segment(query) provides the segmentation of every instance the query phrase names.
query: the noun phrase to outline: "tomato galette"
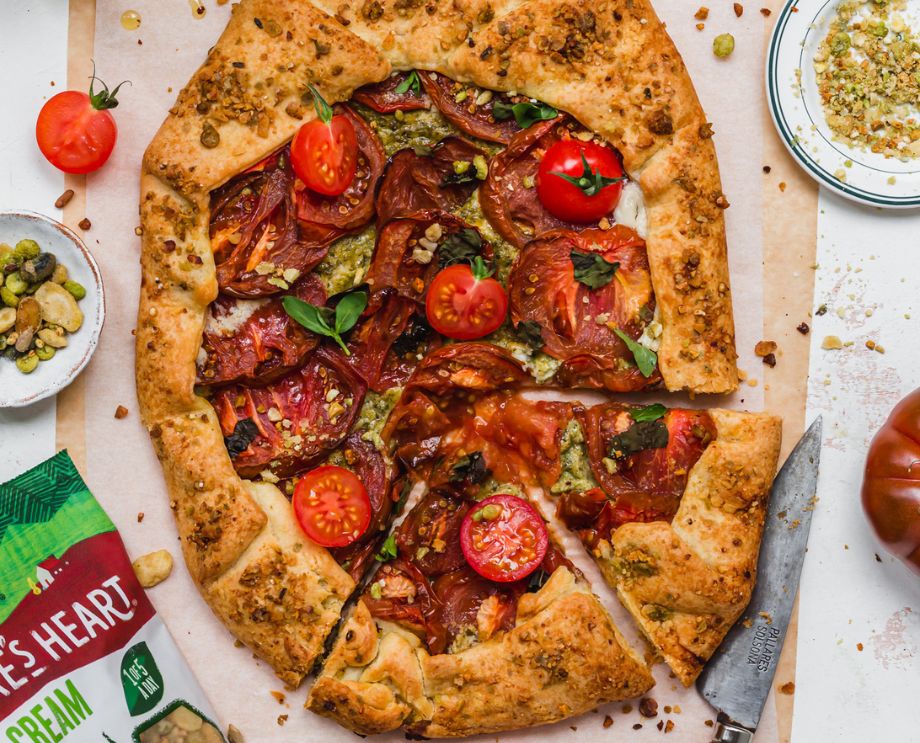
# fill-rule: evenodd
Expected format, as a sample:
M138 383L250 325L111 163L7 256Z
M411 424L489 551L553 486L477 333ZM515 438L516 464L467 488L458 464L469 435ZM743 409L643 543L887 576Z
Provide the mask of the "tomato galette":
M711 134L679 56L646 0L534 0L513 4L464 0L450 4L371 0L354 5L292 0L242 0L207 60L185 89L145 155L142 182L143 277L137 335L137 385L142 411L164 469L188 567L215 614L287 682L295 686L322 661L307 707L365 735L401 727L421 736L459 736L551 722L648 690L654 682L642 656L629 646L558 539L560 528L575 531L650 642L684 683L690 684L746 604L753 584L764 511L779 448L779 421L768 415L624 403L612 393L651 391L729 392L737 382L721 191ZM606 396L598 405L578 402L578 389Z

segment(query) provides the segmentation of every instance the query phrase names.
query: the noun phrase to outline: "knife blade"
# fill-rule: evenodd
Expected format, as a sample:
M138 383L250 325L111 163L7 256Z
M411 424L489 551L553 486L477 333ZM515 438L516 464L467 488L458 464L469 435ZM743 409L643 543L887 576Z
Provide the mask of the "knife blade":
M820 415L811 425L790 454L774 481L768 505L758 564L758 577L748 608L728 634L697 680L697 688L720 714L713 743L750 743L759 723L765 703L771 688L796 596L814 509L822 433L822 420Z

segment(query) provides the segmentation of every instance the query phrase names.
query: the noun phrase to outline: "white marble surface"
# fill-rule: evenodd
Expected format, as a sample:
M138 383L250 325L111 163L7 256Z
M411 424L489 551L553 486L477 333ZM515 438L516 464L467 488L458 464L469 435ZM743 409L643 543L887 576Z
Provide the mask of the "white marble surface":
M858 501L862 464L869 439L899 397L920 384L918 328L920 321L920 215L863 210L823 192L820 201L816 306L827 302L828 313L813 320L808 419L823 412L826 436L817 510L803 577L800 611L793 743L860 743L881 738L912 743L920 740L920 581L881 551L864 523ZM33 124L42 102L65 84L67 17L62 0L0 2L0 92L5 103L0 121L0 208L26 208L57 216L52 204L63 189L63 178L42 160L34 145ZM18 411L0 413L0 479L13 475L49 456L54 451L54 401ZM821 340L830 333L855 344L841 351L821 351ZM142 483L127 483L126 496L144 500L137 491L159 491ZM610 731L619 739L631 739L625 719ZM866 349L868 339L884 345L885 355ZM137 526L125 535L129 544L142 541ZM593 721L581 729L596 738L601 726ZM296 703L277 712L298 715ZM190 649L196 641L188 635L179 639ZM132 322L126 318L117 331L126 333ZM264 739L282 740L281 728ZM215 673L202 667L203 677ZM119 74L109 59L112 74Z

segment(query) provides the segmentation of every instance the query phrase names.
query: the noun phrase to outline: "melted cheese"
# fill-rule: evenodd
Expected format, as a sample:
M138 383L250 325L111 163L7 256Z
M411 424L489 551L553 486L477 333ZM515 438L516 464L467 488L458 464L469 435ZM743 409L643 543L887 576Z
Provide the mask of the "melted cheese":
M213 312L209 312L206 323L206 331L213 333L226 336L235 334L240 328L252 315L258 309L266 304L268 300L263 299L255 300L238 299L229 311L216 317Z
M641 238L646 239L648 230L647 215L642 190L635 181L630 180L626 184L621 194L619 202L614 212L614 218L617 223L633 229L638 233Z

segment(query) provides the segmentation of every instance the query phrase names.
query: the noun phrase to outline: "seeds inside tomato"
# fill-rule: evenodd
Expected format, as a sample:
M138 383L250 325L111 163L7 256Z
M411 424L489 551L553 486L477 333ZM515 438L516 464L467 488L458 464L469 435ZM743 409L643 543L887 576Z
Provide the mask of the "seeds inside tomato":
M366 489L360 479L349 470L333 465L325 465L310 471L300 479L295 487L292 503L297 519L307 536L316 543L326 547L342 547L353 543L365 533L371 520L371 505Z
M474 570L485 578L498 582L512 582L526 577L536 570L544 560L549 544L549 537L544 522L532 505L522 498L507 494L498 494L482 501L466 515L461 526L461 548L467 561Z
M507 295L501 284L489 275L481 258L477 258L473 267L466 263L450 266L436 275L429 288L426 300L426 312L429 324L439 333L455 340L470 340L480 338L498 329L505 320L508 304Z

